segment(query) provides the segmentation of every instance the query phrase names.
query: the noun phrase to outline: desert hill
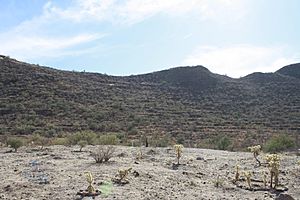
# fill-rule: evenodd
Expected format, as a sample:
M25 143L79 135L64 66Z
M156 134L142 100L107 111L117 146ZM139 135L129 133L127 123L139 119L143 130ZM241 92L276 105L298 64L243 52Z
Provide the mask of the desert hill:
M282 133L287 133L295 137L299 135L300 127L300 93L299 64L286 66L274 73L256 73L237 79L212 73L203 66L185 67L179 67L147 74L119 77L96 73L64 71L21 62L5 56L0 56L0 131L1 135L10 134L26 134L39 133L50 136L57 135L66 132L73 132L81 130L91 130L104 133L113 132L125 135L132 139L137 139L141 134L151 137L162 143L168 140L179 140L191 146L204 146L212 138L222 135L226 135L233 139L235 145L240 147L251 144L263 142L273 134Z

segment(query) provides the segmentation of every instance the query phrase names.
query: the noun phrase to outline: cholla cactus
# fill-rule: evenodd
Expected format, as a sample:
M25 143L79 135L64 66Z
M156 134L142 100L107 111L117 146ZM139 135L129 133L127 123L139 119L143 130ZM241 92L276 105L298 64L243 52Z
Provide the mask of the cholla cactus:
M263 181L265 189L266 188L267 182L267 173L264 171L262 171Z
M89 172L85 172L87 183L88 181L89 185L87 189L88 193L93 194L91 193L95 193L95 189L92 185L94 179L93 178L92 174Z
M239 181L240 173L239 168L240 170L240 166L238 165L236 165L235 168L236 169L235 178L234 182L235 182Z
M246 178L247 183L250 189L252 188L251 183L252 172L248 171L244 172L244 175Z
M174 147L177 159L177 163L179 166L179 160L181 157L183 149L183 145L179 144L175 144Z
M259 166L261 166L261 163L258 159L258 155L260 154L261 150L261 146L259 145L255 145L257 146L252 146L247 148L253 153L253 155Z
M269 154L271 155L267 155L265 158L268 163L268 167L270 172L271 177L269 178L271 178L270 185L271 189L273 186L273 177L274 179L274 187L275 189L278 185L279 168L280 164L280 156L276 154Z
M138 160L142 160L143 158L143 154L142 149L140 146L139 149L137 153L136 158Z
M119 169L118 171L118 175L117 175L119 179L119 182L123 181L124 179L125 181L129 173L132 169L133 168L129 168L127 169Z

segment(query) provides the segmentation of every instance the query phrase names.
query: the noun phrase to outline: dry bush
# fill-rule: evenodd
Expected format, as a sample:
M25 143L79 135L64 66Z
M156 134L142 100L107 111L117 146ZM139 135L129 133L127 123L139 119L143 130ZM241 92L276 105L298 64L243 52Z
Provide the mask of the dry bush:
M109 160L113 155L115 151L115 147L113 146L107 145L105 146L99 146L96 151L92 152L91 155L94 159L96 162L97 163L101 163L109 161Z

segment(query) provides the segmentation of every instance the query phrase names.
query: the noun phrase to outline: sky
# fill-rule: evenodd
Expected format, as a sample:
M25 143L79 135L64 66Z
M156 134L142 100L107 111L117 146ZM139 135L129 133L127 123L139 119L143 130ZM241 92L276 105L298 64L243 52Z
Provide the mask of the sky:
M112 75L129 75L147 73L179 66L187 66L200 65L204 66L214 73L225 75L235 78L241 77L254 72L273 72L288 64L300 62L300 0L151 0L0 0L0 54L8 56L27 62L65 70L96 72Z

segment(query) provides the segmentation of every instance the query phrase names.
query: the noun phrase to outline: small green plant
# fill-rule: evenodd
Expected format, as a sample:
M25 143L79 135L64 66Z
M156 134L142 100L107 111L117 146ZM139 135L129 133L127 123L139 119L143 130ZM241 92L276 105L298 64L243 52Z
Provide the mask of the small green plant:
M93 179L94 181L92 174L89 172L85 172L86 178L87 181L89 185L88 185L87 189L88 193L93 194L91 193L95 193L96 190L95 189L92 184L93 184Z
M14 149L15 151L16 153L17 151L17 149L22 146L23 146L23 140L19 138L8 138L7 143L7 145Z
M175 144L174 147L177 159L177 165L181 164L179 162L179 161L182 155L183 149L183 145L179 144Z
M277 154L269 154L271 155L267 155L265 158L268 164L268 166L270 173L270 187L273 188L273 179L274 181L274 187L275 189L278 185L278 182L280 161L280 156Z
M84 140L81 140L77 143L80 147L80 151L79 149L80 152L83 150L81 149L88 145L88 142Z
M261 163L259 159L258 158L259 153L260 155L261 150L261 146L259 145L254 146L248 147L248 151L249 149L253 154L254 157L258 164L258 166L261 166Z

